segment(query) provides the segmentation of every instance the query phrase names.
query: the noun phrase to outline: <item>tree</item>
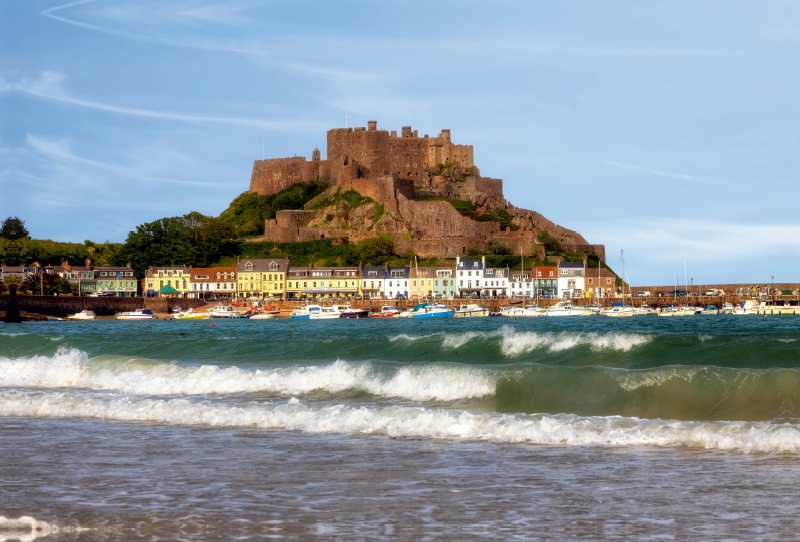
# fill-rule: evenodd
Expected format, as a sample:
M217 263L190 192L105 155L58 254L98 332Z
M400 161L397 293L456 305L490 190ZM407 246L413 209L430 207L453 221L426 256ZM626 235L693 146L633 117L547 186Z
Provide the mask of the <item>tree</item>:
M378 266L391 259L394 258L394 253L395 247L394 242L390 235L383 235L378 237L364 239L356 244L356 251L359 258L365 265Z
M0 294L4 293L7 291L7 287L5 282L0 276Z
M17 275L10 275L7 277L5 277L4 281L7 287L15 286L18 287L21 283L22 282L21 278Z
M64 294L68 294L72 293L72 286L69 281L69 280L63 277L59 277L51 284L51 291L55 293Z
M27 238L29 237L29 232L25 227L25 223L17 217L9 217L4 220L0 226L0 236L9 240L14 241L18 239Z
M34 294L41 294L41 285L43 281L41 274L35 273L31 273L26 277L22 283L22 290L26 292L31 292Z
M493 237L487 242L487 247L489 251L493 254L498 255L506 255L512 253L509 245L497 238Z

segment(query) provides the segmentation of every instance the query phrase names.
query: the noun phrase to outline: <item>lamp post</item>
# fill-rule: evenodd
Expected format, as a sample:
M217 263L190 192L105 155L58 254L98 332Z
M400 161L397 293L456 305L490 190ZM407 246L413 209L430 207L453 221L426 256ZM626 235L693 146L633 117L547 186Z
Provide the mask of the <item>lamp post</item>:
M773 302L775 297L774 282L774 276L771 276L771 290L772 296Z

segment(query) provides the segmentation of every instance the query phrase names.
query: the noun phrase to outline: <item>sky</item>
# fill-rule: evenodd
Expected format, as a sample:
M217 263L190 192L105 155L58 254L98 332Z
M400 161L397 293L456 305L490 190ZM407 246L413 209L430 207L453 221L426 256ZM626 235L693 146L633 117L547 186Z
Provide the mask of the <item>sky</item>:
M799 281L800 226L798 174L800 170L800 2L480 1L254 1L83 0L79 1L0 0L0 217L20 216L34 237L66 241L123 242L130 230L145 222L195 211L215 216L248 187L253 160L324 152L328 128L363 125L376 118L379 129L398 130L405 124L432 136L449 127L454 143L471 144L482 175L503 179L506 198L516 206L531 209L607 248L607 262L618 269L620 250L624 248L628 277L633 285L683 283L684 270L693 283Z

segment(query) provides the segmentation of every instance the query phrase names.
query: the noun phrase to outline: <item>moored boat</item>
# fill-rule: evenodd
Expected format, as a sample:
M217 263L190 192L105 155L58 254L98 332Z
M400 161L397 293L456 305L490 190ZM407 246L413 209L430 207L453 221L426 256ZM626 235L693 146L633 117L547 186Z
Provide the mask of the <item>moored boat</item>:
M94 311L88 310L84 310L80 312L66 317L69 320L92 320L96 319L96 315Z
M177 320L200 320L209 318L209 314L201 312L196 312L191 308L187 309L189 310L179 312L173 316Z
M704 315L716 315L720 314L720 312L716 305L707 305L704 310L701 314Z
M547 309L547 317L587 316L591 316L595 313L589 308L575 305L569 300L557 302L554 306Z
M489 315L489 310L476 304L468 304L464 305L460 305L454 312L454 317L485 317Z
M610 307L600 313L604 316L617 318L624 317L631 317L635 315L635 311L633 307L625 304L622 302L612 302Z
M694 308L690 309L683 308L676 305L670 305L656 314L660 317L670 317L689 316L693 316L695 313Z
M254 313L250 315L250 320L257 320L276 319L276 313L271 311L260 311Z
M322 306L315 304L307 304L293 310L290 317L292 319L338 319L340 315L339 311L329 306Z
M409 317L414 319L419 318L434 318L453 317L455 312L442 304L426 303L418 303L409 313Z
M115 318L118 320L151 320L156 318L156 315L150 309L144 308L142 309L137 309L134 311L120 312L115 314Z
M340 313L338 318L355 319L369 318L369 311L362 309L357 309L348 304L344 305L335 305L334 308L336 310Z
M400 311L395 306L387 305L383 306L379 312L373 312L371 315L372 318L395 318L400 316Z
M760 303L756 300L751 299L747 300L743 300L739 302L738 306L735 306L731 313L731 314L736 315L754 315L758 314L758 310L760 307Z
M249 310L241 310L229 305L217 305L207 312L211 318L221 318L238 319L249 318Z

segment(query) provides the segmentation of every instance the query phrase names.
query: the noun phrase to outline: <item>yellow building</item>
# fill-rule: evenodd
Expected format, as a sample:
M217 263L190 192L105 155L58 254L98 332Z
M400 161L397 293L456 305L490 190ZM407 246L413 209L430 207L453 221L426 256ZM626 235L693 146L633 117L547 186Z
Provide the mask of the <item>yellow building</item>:
M145 295L150 296L158 295L164 288L169 287L177 291L177 294L170 294L182 297L187 297L190 291L191 275L191 267L183 266L155 267L151 265L145 273Z
M288 259L250 259L239 261L237 265L237 279L238 297L247 299L255 297L259 298L272 297L281 298L285 296L286 280L286 274L288 267Z

